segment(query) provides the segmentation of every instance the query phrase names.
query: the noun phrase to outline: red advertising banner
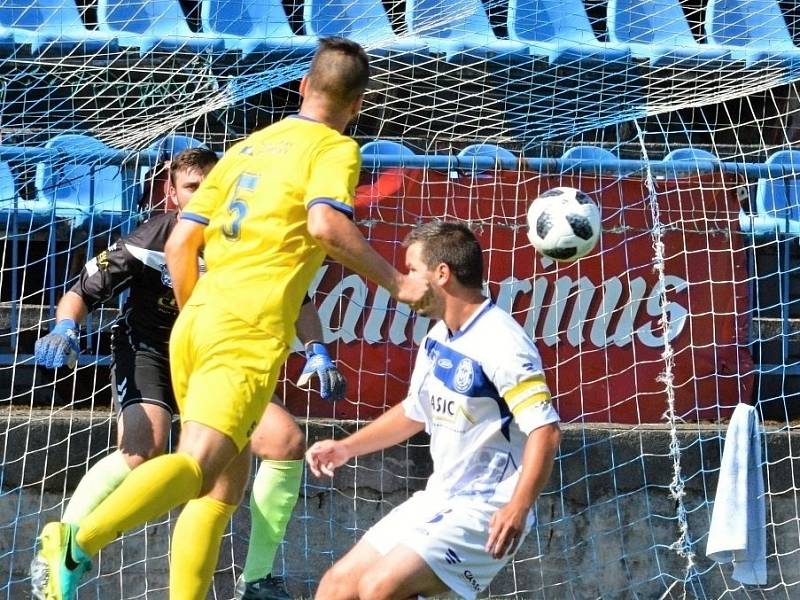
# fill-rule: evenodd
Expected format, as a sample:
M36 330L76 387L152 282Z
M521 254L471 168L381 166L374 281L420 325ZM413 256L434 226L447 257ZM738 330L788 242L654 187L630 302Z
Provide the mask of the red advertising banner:
M404 271L402 240L415 224L435 218L462 220L474 229L484 248L488 291L498 305L512 313L537 343L559 413L565 422L647 423L661 421L671 399L680 418L716 420L729 414L738 402L751 400L754 367L747 348L747 259L737 232L739 207L734 179L717 175L653 181L649 188L644 178L551 175L506 171L472 176L420 169L391 169L378 174L366 173L358 194L356 219L375 249ZM388 293L333 263L324 265L314 290L328 344L348 379L347 400L332 405L287 383L282 390L294 415L371 419L404 398L417 344L431 324L390 300ZM530 203L545 189L567 185L588 192L601 206L604 230L595 252L573 264L555 263L538 255L527 241L525 216ZM286 370L291 381L302 367L302 358L294 354Z

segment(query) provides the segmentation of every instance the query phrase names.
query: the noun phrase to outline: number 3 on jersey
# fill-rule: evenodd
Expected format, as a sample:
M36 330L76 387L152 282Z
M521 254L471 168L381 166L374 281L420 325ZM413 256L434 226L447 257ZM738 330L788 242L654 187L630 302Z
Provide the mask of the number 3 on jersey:
M241 234L241 225L248 212L247 198L251 196L257 185L259 176L247 173L243 173L239 177L231 200L228 205L228 212L231 216L231 221L222 227L222 231L228 241L239 241Z

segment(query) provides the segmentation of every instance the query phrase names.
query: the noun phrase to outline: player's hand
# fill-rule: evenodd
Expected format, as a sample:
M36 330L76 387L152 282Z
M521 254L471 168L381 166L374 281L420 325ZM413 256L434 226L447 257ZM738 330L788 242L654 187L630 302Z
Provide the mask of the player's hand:
M413 277L405 275L400 281L397 293L397 300L406 303L414 311L424 316L430 307L434 297L432 286L428 280L417 277Z
M74 320L68 319L61 319L50 333L36 341L34 355L36 364L49 368L56 368L66 365L70 368L74 367L77 362L77 357L79 352L78 335L78 327Z
M530 508L509 503L495 512L490 521L489 528L489 535L485 549L493 558L498 559L508 554L512 554L516 551L524 533Z
M347 462L351 457L345 446L341 441L331 440L324 440L314 444L306 451L306 461L313 474L317 477L324 475L333 477L335 469Z
M314 374L319 379L319 393L324 400L335 401L343 399L346 391L346 380L334 363L323 344L318 342L309 342L305 350L307 361L301 374L297 381L298 387L305 388Z

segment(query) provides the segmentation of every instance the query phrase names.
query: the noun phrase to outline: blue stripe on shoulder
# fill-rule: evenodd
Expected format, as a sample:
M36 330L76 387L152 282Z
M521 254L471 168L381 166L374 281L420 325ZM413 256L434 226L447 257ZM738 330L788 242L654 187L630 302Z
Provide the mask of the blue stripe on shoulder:
M311 200L307 205L307 209L316 204L326 204L343 213L347 216L352 219L354 215L353 207L332 198L324 197L320 197Z
M180 218L199 223L199 224L204 225L209 225L209 219L201 215L195 214L197 213L182 212Z

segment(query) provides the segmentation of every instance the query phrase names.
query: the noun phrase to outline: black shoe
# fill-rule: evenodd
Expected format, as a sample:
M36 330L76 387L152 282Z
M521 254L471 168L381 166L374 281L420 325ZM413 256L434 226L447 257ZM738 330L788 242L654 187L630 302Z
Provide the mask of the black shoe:
M285 587L285 583L282 578L269 575L261 579L247 583L240 577L236 584L235 595L235 600L292 600Z

